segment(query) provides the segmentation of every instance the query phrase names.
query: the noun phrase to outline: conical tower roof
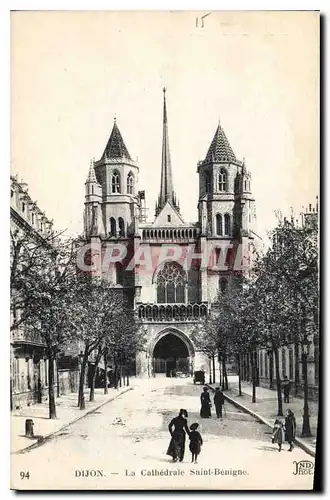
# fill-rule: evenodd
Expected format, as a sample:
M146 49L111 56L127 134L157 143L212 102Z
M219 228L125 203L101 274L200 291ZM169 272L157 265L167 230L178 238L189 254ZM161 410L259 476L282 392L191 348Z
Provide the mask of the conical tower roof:
M126 159L132 161L132 159L128 151L118 127L115 119L112 131L109 139L103 154L103 156L112 159Z
M94 164L93 160L91 160L90 165L90 167L88 175L86 182L87 183L97 183L97 181L94 168Z
M209 148L206 156L204 161L205 163L212 162L236 162L238 161L232 149L226 136L224 131L219 123L211 144Z

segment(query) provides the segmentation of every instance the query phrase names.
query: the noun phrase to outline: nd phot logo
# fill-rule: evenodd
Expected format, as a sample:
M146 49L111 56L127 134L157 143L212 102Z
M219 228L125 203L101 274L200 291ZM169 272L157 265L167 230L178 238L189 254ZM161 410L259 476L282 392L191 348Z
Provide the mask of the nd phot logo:
M293 474L296 475L312 475L314 470L314 463L310 461L306 460L303 460L299 461L293 461L294 469Z

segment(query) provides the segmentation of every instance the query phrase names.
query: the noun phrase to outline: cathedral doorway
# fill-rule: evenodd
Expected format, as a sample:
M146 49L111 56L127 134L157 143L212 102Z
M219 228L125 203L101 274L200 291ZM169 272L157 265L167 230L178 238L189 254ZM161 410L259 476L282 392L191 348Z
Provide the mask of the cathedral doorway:
M179 373L186 375L191 375L192 365L190 354L187 345L179 336L172 333L169 333L159 339L154 348L153 353L153 370L154 374L163 374L169 377L174 377Z

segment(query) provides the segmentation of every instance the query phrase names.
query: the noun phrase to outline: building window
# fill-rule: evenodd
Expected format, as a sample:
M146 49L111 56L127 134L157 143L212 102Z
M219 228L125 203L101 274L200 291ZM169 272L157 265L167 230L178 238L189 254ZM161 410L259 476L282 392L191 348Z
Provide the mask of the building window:
M221 278L219 284L220 282L220 288L221 294L225 294L227 291L228 286L228 282L225 278Z
M46 358L46 360L44 360L44 364L45 376L45 385L48 386L48 368L49 362Z
M289 379L292 380L293 380L294 376L294 362L293 351L290 347L289 352Z
M25 213L25 204L26 203L22 202L22 212Z
M186 276L182 266L175 262L166 262L162 268L159 272L157 276L157 303L185 303L185 290Z
M265 378L268 378L269 374L268 373L268 356L265 350L264 352L264 360L265 374Z
M114 172L112 175L112 193L120 193L120 177L118 172Z
M222 216L219 214L217 214L216 217L216 235L222 236L223 235L222 220Z
M168 215L167 217L167 221L170 222L171 222L171 215Z
M263 352L261 351L259 351L259 373L262 378L264 374L263 359Z
M227 173L225 169L223 168L222 168L219 173L218 180L218 190L221 192L227 191Z
M127 193L129 194L133 194L133 182L134 184L133 174L131 173L129 173L127 179Z
M11 197L12 199L14 195L14 191L12 190L11 190Z
M35 221L35 215L32 211L31 215L31 219L33 225Z
M13 388L15 391L19 391L20 387L20 377L19 368L20 370L19 363L19 358L14 358L13 361Z
M282 348L281 352L282 362L282 377L283 379L286 375L286 353L285 348Z
M115 218L111 217L110 220L110 236L116 236L116 222Z
M119 217L118 221L119 225L119 236L124 236L125 234L125 227L123 218Z
M124 285L123 284L123 268L121 263L120 262L116 262L115 266L116 272L116 284Z
M211 177L209 172L205 172L204 178L205 182L205 193L211 193Z
M224 234L227 236L231 235L230 234L230 216L229 214L225 214L224 217Z

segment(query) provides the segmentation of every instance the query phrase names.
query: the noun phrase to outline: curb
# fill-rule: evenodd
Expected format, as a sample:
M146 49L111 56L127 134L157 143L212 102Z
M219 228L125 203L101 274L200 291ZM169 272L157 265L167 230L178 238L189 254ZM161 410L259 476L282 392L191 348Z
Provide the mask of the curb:
M55 431L48 434L43 437L38 439L38 441L20 450L11 453L12 455L19 454L23 454L41 446L47 442L53 439L59 433L66 429L66 428L82 419L86 416L93 413L108 403L116 399L127 392L134 389L130 387L121 392L121 393L116 395L110 399L108 399L100 404L94 408L88 411L82 415L80 415L68 423L64 424L62 427Z
M223 393L225 399L239 409L249 414L261 423L266 425L272 429L273 429L273 425L267 420L263 417L248 408L234 399L227 395L228 394ZM315 458L315 451L310 448L309 446L302 442L300 438L296 438L295 437L294 442L308 454ZM206 384L207 388L208 386L214 393L214 387L213 389L210 385Z

